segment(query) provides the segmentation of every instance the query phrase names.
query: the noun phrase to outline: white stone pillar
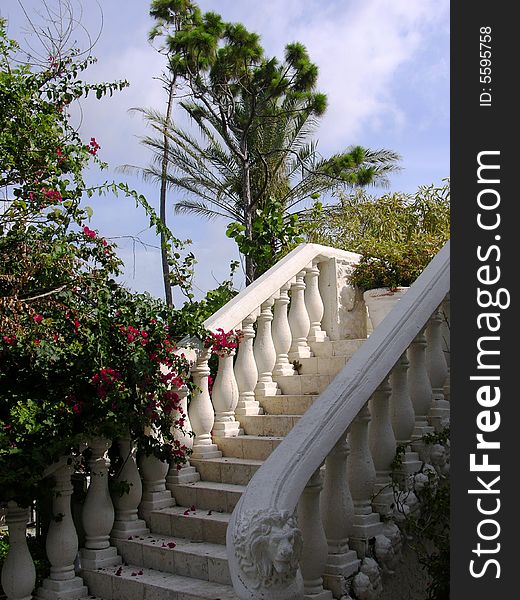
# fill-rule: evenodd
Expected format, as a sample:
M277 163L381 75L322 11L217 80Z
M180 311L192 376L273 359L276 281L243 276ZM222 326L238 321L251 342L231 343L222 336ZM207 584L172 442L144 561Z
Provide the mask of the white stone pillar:
M42 583L36 594L36 598L44 600L61 600L65 598L80 598L88 595L88 591L81 578L76 576L74 564L78 553L78 537L72 517L71 506L71 497L73 490L71 479L74 469L71 460L63 459L58 465L50 468L55 481L52 500L52 515L46 541L46 552L50 565L50 575Z
M36 578L35 566L27 545L26 536L26 527L28 520L28 509L19 507L14 501L10 501L7 506L6 523L8 528L10 547L2 568L1 579L2 586L8 600L31 600Z
M108 470L109 461L106 454L111 445L111 441L101 438L94 438L88 445L91 452L91 456L88 462L90 469L90 483L83 508L82 518L85 535L85 547L80 551L81 567L94 570L103 567L120 564L121 558L117 553L117 549L110 545L110 535L114 522L114 507L109 493Z
M254 324L256 320L256 314L251 314L243 320L242 325L243 339L239 345L237 357L235 364L235 377L237 382L239 394L238 402L235 411L235 415L256 415L261 414L259 402L255 398L255 389L258 379L258 372L253 350L253 341L255 337Z
M292 337L288 317L288 307L290 300L288 294L290 287L290 282L281 287L279 296L275 299L274 308L274 316L272 326L273 340L277 356L275 366L273 371L273 375L280 376L294 375L294 370L293 365L289 362L288 355L291 345Z
M448 293L441 305L442 324L441 326L443 349L448 370L447 376L444 388L444 393L445 399L449 402L451 401L450 392L450 370L451 372L450 363L450 351L451 347L450 336L451 319L450 312L450 294Z
M214 438L223 437L234 437L238 435L240 426L239 422L235 418L235 410L238 402L239 394L238 386L235 377L233 366L235 351L234 350L231 355L219 356L217 374L213 385L212 396L213 404L215 412L215 421L212 430L212 434Z
M187 400L188 394L188 388L184 384L181 388L173 390L179 395L179 411L172 414L172 426L170 430L175 441L190 450L193 448L193 441L192 428L188 413L188 404ZM172 486L181 483L189 483L201 480L200 476L194 467L190 463L188 459L185 464L179 468L177 464L172 461L166 479L166 487L172 492ZM177 427L174 422L179 419L183 419L183 424L181 428Z
M300 565L304 583L305 599L320 600L332 600L332 592L323 589L323 575L328 553L327 541L320 514L320 494L322 487L322 476L319 468L312 476L304 490L298 504L298 522L303 536L303 548Z
M354 508L347 475L347 465L348 447L346 431L334 447L328 456L325 463L325 471L324 488L321 495L320 510L328 547L328 554L324 574L324 579L327 588L333 592L335 597L341 597L344 588L345 579L357 572L360 562L355 551L349 548L348 541L353 523L354 515Z
M311 324L305 303L304 293L306 288L304 281L305 271L301 271L296 276L295 281L291 286L291 301L288 318L292 337L292 341L289 353L289 361L293 361L302 358L307 358L311 356L311 350L307 341Z
M375 488L376 480L376 473L369 446L368 431L368 426L371 417L366 404L360 411L349 428L349 440L350 452L347 459L347 469L350 488L354 506L354 517L351 537L349 543L350 547L355 549L360 557L364 557L368 550L368 540L383 532L379 514L373 512L371 503Z
M427 341L426 352L426 360L428 372L432 388L432 406L430 410L430 421L436 430L441 430L443 422L449 420L449 403L444 396L444 387L448 374L448 367L443 349L442 328L443 316L438 308L433 314L428 323L425 335Z
M391 388L386 377L373 394L369 402L372 418L369 425L369 445L376 472L375 494L372 504L373 508L382 516L386 516L391 513L394 500L391 475L391 466L396 454L396 442L391 422L390 409L390 398Z
M407 476L418 471L421 466L417 452L412 452L410 444L415 424L415 415L409 389L408 375L409 362L405 351L392 370L390 376L391 393L390 402L392 423L393 429L397 444L406 446L406 448L401 466L398 470L400 483L403 483Z
M256 396L274 396L277 392L277 384L273 381L272 376L273 371L276 361L276 352L273 341L271 325L273 317L271 308L274 302L273 298L270 298L261 305L260 313L257 319L257 330L253 348L254 356L258 371L258 381L255 390Z
M142 499L139 508L139 515L148 524L150 524L151 516L151 512L157 510L161 510L175 505L175 501L172 496L171 491L166 488L166 477L169 470L169 465L167 461L162 461L153 455L142 455L139 459L139 470L141 475L143 487Z
M410 394L414 408L415 416L415 425L412 437L412 447L414 451L421 453L423 445L420 439L423 435L430 433L434 431L428 422L428 417L432 401L432 390L427 370L425 354L426 342L423 329L415 338L408 349L409 368L408 373L408 378Z
M214 422L214 413L208 386L208 377L210 373L208 362L211 353L209 349L203 349L200 353L195 367L192 372L194 382L198 389L194 394L189 407L189 416L195 436L193 446L192 459L217 458L222 456L217 447L212 441L211 433Z
M324 306L319 289L319 279L320 271L317 265L317 261L314 260L311 265L306 269L304 298L306 307L310 322L310 327L308 335L308 342L322 342L328 339L326 332L321 329L321 326L324 313Z
M111 539L126 539L130 536L146 535L149 531L144 520L138 518L138 508L142 498L142 483L135 457L136 450L129 435L118 439L119 452L122 462L122 466L114 480L115 484L112 499L115 511L115 519L111 534ZM119 489L122 485L128 486L128 490Z

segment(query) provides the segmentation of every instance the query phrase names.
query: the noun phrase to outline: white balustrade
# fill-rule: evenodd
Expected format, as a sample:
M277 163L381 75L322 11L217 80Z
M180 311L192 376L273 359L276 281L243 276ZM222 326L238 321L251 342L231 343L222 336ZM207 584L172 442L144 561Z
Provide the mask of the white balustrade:
M212 397L215 414L215 421L212 430L213 438L224 437L234 437L238 435L240 426L239 422L235 418L235 411L239 397L239 392L233 366L235 352L233 351L230 355L219 356L217 374L213 386Z
M432 390L427 370L425 353L426 347L426 340L423 329L414 339L408 350L409 367L408 374L408 378L410 394L414 408L415 416L415 425L412 437L412 448L418 452L422 451L423 445L420 439L423 435L433 432L433 428L428 424L428 417L432 402Z
M324 305L320 294L318 282L320 271L317 265L317 260L313 260L311 266L306 269L304 298L306 307L310 322L310 327L308 335L308 342L321 342L328 339L326 332L321 330L321 325L324 313Z
M328 546L328 554L324 574L324 579L327 584L327 588L332 590L337 597L341 596L343 580L357 571L360 562L355 551L350 549L348 543L354 516L354 507L347 475L347 458L349 451L346 431L336 444L326 459L324 485L320 501L321 516Z
M81 564L83 568L96 569L100 567L119 564L122 560L117 554L116 548L110 545L110 535L114 522L115 513L109 491L108 470L109 461L107 457L107 452L111 445L111 441L101 438L95 438L88 443L91 454L88 463L90 470L90 481L82 513L83 528L85 533L85 546L80 552Z
M111 534L111 539L126 539L130 536L136 536L143 535L149 532L144 521L138 518L138 508L142 498L142 483L135 456L136 450L129 435L117 440L122 465L114 479L112 498L115 511L115 519Z
M303 536L303 549L300 561L300 565L304 583L305 597L315 600L332 600L332 592L323 589L323 574L328 554L327 540L320 515L320 493L323 485L321 472L319 468L310 479L301 496L298 505L298 522Z
M210 355L210 349L203 349L200 352L195 368L191 369L194 382L197 388L190 403L189 412L189 416L195 436L193 446L192 459L215 458L222 456L216 445L213 443L211 433L214 423L214 412L208 386L208 378L210 374L210 370L208 366L208 362Z
M430 421L438 431L442 428L443 423L449 419L449 403L444 396L444 387L448 374L448 368L443 348L442 329L443 316L439 308L437 309L430 319L426 329L425 336L427 341L426 352L426 360L429 378L431 383L432 391L432 406L430 410Z
M372 549L372 541L376 541L378 558L386 560L387 573L393 568L398 550L397 534L382 523L378 514L372 511L372 499L377 476L369 445L368 425L370 420L367 404L372 396L375 407L375 423L371 430L374 437L381 431L387 448L380 470L388 466L388 439L394 437L390 416L388 387L379 387L414 340L420 352L420 332L449 289L449 244L448 242L395 307L391 314L369 337L283 440L257 470L231 515L226 537L229 568L235 594L242 600L316 598L325 592L322 578L328 576L324 569L329 555L326 535L319 518L319 469L325 460L333 481L335 470L344 469L340 439L347 428L351 451L347 458L347 473L354 509L348 545L363 559ZM263 293L261 285L266 285L269 294L276 294L283 282L279 271L298 257L306 256L299 250L268 275L277 278L271 283L266 276L252 291L236 301L232 307L244 306L239 318L251 312L253 300ZM362 574L357 579L356 593L361 598L376 598L381 591L381 572L373 558L365 558L361 568ZM294 345L300 335L294 326L298 295L304 288L302 272L317 253L304 264L298 264L299 276L291 291L289 318ZM333 533L333 517L328 515L327 507L332 505L323 495L324 515L332 547L341 549L346 534L339 521L337 535ZM284 553L287 559L273 560L274 554L253 550L259 545ZM216 316L212 322L231 321L231 307ZM413 348L410 352L410 372L419 371ZM293 563L298 556L305 587ZM298 503L298 524L291 516ZM303 534L303 556L300 552L300 534ZM350 592L345 581L344 595ZM423 359L423 375L428 379ZM337 505L348 505L343 498Z
M260 313L257 319L257 330L253 348L254 356L258 371L258 381L255 390L256 395L263 396L272 396L277 394L277 383L271 378L276 361L276 351L273 341L271 324L273 319L271 307L274 305L274 298L270 298L260 306Z
M391 466L396 454L396 442L391 422L390 407L390 398L391 388L386 377L374 393L369 402L370 410L372 418L369 425L369 445L376 473L375 496L372 503L374 509L383 516L387 516L392 511L393 496L391 473Z
M375 489L377 476L369 445L368 427L371 417L366 403L351 424L349 431L349 440L350 452L347 459L347 468L349 484L354 506L354 516L351 536L349 545L355 549L360 557L364 557L368 549L368 540L382 532L382 527L378 513L373 512L371 504Z
M258 379L258 372L253 350L253 341L255 337L254 324L256 320L256 314L253 313L244 319L241 327L243 335L243 339L239 345L237 357L234 368L239 394L238 402L235 411L235 415L256 415L260 414L260 406L258 402L255 398L255 389Z
M194 441L193 439L191 422L188 413L188 389L186 385L181 386L183 387L172 389L179 395L179 411L172 414L172 423L171 432L174 440L189 450L192 450ZM187 461L180 469L177 464L173 461L170 465L166 480L166 488L172 490L173 485L180 483L185 483L194 482L200 480L200 476L194 467L190 463L188 459ZM182 425L180 428L174 422L182 418Z
M290 288L290 282L281 287L278 297L275 299L274 308L274 315L272 327L273 340L276 352L276 363L273 371L273 375L279 376L294 375L294 370L293 366L289 361L288 354L291 347L292 337L288 317L288 306L290 302L288 291Z
M28 509L19 506L13 501L9 501L7 507L6 520L9 536L9 551L3 565L1 576L2 587L8 600L31 600L36 578L35 566L27 545L26 536L26 528L29 516Z
M296 275L294 283L291 286L291 301L288 318L292 337L292 341L289 353L289 361L297 360L301 358L307 358L311 356L311 350L307 342L308 337L311 324L305 303L305 284L304 280L306 272L303 270Z
M37 592L36 597L48 600L60 600L64 598L79 598L88 596L88 591L81 578L75 575L75 562L78 551L78 538L72 516L71 507L71 498L73 491L71 480L74 469L71 459L64 458L58 463L52 466L47 470L46 475L54 477L54 484L52 496L52 517L50 521L46 542L46 552L50 565L50 575L42 582L42 586Z

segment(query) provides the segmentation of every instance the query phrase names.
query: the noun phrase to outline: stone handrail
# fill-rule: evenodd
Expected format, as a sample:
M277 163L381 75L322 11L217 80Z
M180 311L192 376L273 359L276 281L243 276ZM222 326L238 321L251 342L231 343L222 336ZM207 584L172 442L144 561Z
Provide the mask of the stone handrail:
M314 481L321 466L345 436L345 432L357 422L355 443L366 438L363 422L370 418L365 407L371 396L388 400L389 388L384 385L386 378L399 363L408 348L421 343L417 341L435 312L449 291L449 274L450 254L449 241L356 353L255 474L232 514L227 533L227 548L231 575L235 591L241 599L297 600L304 598L303 579L298 563L301 553L301 532L297 527L294 515L296 507L300 501L299 515L306 491L305 507L311 507L311 491L318 486ZM271 568L268 573L251 550L261 537L270 549ZM324 536L311 531L308 537L322 543ZM250 537L256 523L260 524L257 537ZM361 472L356 472L358 481L362 485ZM324 549L314 548L316 557ZM312 582L304 586L308 595ZM362 461L357 463L357 468L362 471Z
M278 293L281 288L294 277L313 262L317 263L325 261L331 258L338 258L343 259L353 264L359 260L360 255L355 253L336 249L316 244L300 244L264 274L252 283L212 316L206 320L204 324L207 329L214 331L219 327L227 331L235 327L257 309L272 296Z

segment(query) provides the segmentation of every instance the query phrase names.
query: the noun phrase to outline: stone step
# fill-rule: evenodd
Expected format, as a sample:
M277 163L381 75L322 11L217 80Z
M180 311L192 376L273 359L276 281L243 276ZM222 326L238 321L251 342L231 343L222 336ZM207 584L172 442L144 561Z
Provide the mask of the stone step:
M344 340L317 342L311 342L310 345L312 351L315 357L320 357L325 358L335 356L344 356L350 358L366 339L346 339Z
M116 546L125 563L183 576L196 578L223 584L231 585L226 549L225 545L194 541L177 537L152 534L142 537L136 537L126 540L116 540Z
M304 394L306 395L283 395L267 397L260 399L261 404L265 413L269 415L303 415L318 397L317 395Z
M272 452L283 439L281 436L268 436L240 435L239 436L226 438L219 438L214 440L217 444L224 457L234 457L239 458L261 460L266 460Z
M170 489L178 505L186 507L194 507L201 510L213 510L221 512L232 512L241 495L245 489L244 485L231 484L227 483L208 481L200 481L196 482L170 485Z
M243 485L247 485L252 477L263 461L261 460L236 458L232 457L223 457L212 459L203 459L191 460L192 465L196 468L202 480ZM258 419L264 416L257 416Z
M162 572L147 568L134 565L128 565L120 567L103 568L95 571L83 570L82 575L91 593L106 600L234 600L238 599L231 586L214 582Z
M345 356L341 356L319 357L315 356L308 358L302 358L295 362L295 374L304 375L314 375L318 374L335 376L345 365L349 357Z
M222 512L197 508L193 511L181 506L176 506L151 513L151 526L152 534L179 537L196 542L206 542L225 545L227 528L231 514L227 512Z
M287 436L301 416L293 415L277 414L279 415L256 415L244 416L240 418L241 427L244 429L245 434L257 436Z
M273 379L277 382L282 394L285 395L303 395L307 394L314 395L320 395L327 387L333 378L330 374L326 375L322 374L308 374L306 375L274 376Z

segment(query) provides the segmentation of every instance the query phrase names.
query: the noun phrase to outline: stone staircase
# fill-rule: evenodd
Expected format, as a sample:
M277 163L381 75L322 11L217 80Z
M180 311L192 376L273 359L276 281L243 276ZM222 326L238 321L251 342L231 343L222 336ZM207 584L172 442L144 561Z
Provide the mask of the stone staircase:
M83 569L82 576L91 594L104 600L229 600L237 598L231 585L226 548L226 531L232 511L256 471L345 364L364 340L341 340L310 343L313 356L299 359L293 375L275 376L280 392L277 396L257 397L263 414L240 416L240 435L235 437L215 438L221 457L191 460L200 477L198 481L169 485L176 504L170 507L152 511L149 520L150 533L112 541L122 558L122 564L93 570Z

